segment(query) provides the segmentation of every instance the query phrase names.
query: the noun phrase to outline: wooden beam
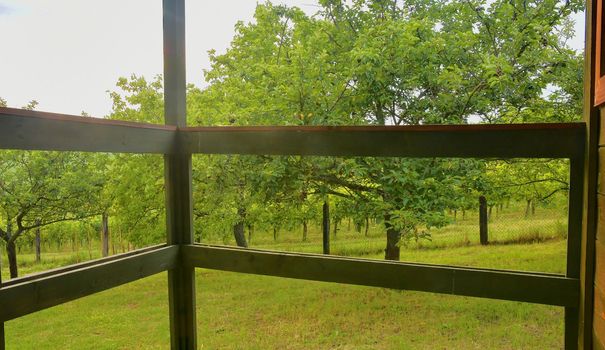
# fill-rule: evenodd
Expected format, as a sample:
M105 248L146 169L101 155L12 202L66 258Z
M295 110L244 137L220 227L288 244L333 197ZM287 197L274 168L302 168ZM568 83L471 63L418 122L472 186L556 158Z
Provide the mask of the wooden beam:
M104 119L57 114L0 107L0 149L63 151L115 152L134 153L173 153L176 137L176 127L141 123L118 121Z
M104 261L77 269L50 275L45 275L38 278L24 280L20 283L0 287L0 323L25 315L83 297L168 270L175 267L179 250L177 246L165 246L133 255L123 256L117 256L110 261Z
M567 247L566 276L570 278L580 279L582 259L582 231L583 213L584 205L583 200L585 171L584 173L585 160L583 156L570 159L569 167L570 171L570 184L568 204L568 228ZM579 335L581 330L580 319L580 303L572 306L565 307L565 349L577 349L579 345Z
M459 125L392 126L384 127L377 126L321 127L227 127L180 128L179 138L182 151L194 153L224 154L350 156L427 157L512 158L569 158L581 156L584 152L585 130L585 123L564 123L558 124Z
M187 123L186 106L185 23L185 0L163 0L163 36L164 58L164 107L165 123L170 126L185 127ZM167 228L167 240L169 244L189 244L193 243L192 179L191 154L180 148L178 154L165 155L166 216ZM175 268L169 271L168 276L171 346L172 350L197 349L196 298L194 269L180 264Z
M279 252L201 245L189 245L181 247L182 258L185 264L196 267L237 272L310 280L351 284L406 290L411 290L487 298L518 301L561 306L577 306L579 298L579 279L559 275L471 268L424 264L385 261L305 254Z
M0 350L5 350L5 334L4 321L0 322ZM0 287L1 289L3 285L2 283L1 268L0 270ZM1 267L1 263L0 265Z
M91 266L98 265L102 263L108 262L125 258L126 257L137 255L147 252L156 250L168 246L167 244L161 244L138 249L123 253L106 257L83 262L40 272L8 280L2 283L2 287L5 287L24 283L29 281L38 280L42 278L65 273Z

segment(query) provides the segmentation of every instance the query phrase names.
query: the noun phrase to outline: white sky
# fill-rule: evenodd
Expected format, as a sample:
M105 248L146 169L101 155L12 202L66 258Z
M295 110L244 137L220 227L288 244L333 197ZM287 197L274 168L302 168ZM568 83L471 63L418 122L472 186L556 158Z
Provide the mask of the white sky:
M162 27L161 0L0 0L0 97L6 99L10 107L22 107L33 98L39 102L38 110L79 115L83 110L94 116L104 116L111 111L111 102L106 91L115 89L115 83L120 76L129 76L133 73L150 78L162 72ZM203 87L203 69L209 68L208 50L213 49L222 52L227 48L234 33L234 25L238 20L251 21L257 1L252 0L190 0L186 2L187 20L187 81ZM309 13L315 12L317 0L273 0L274 5L282 3L297 6ZM583 49L583 15L579 15L576 25L576 38L570 45L577 49Z

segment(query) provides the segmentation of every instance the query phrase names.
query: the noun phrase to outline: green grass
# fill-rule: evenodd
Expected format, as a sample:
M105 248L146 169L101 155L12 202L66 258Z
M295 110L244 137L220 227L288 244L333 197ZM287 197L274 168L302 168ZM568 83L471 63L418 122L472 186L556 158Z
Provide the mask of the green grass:
M199 349L554 349L563 347L563 308L474 298L295 280L198 269L196 273ZM5 323L8 349L165 349L169 347L168 312L166 274L162 273L136 282ZM561 218L546 213L529 219L517 218L514 224L522 227L522 233L503 238L494 244L485 247L476 244L476 223L472 214L452 225L435 231L432 242L414 243L402 249L402 260L430 263L562 273L565 269L566 241L560 232ZM368 236L348 231L344 228L331 243L334 254L381 259L384 247L384 236L379 226L372 226ZM301 232L282 232L276 243L269 234L259 234L252 239L252 246L279 250L321 252L321 238L317 226L310 229L308 242L300 242ZM89 259L89 252L44 252L42 264L35 263L33 254L20 254L20 273L25 274ZM527 235L538 239L524 239L523 234ZM3 264L3 279L7 272Z

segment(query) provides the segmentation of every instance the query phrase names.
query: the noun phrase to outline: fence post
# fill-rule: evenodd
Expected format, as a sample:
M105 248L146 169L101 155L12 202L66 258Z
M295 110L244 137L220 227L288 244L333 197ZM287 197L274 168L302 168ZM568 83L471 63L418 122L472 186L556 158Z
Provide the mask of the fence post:
M0 350L5 350L5 337L4 326L4 322L0 322ZM0 248L0 289L2 286L2 278L1 274L2 268L1 257L2 251Z
M480 241L481 245L488 245L488 224L487 205L487 201L485 196L479 196L479 215Z
M323 254L330 254L330 226L329 205L328 200L325 200L323 204L323 218L322 223L323 245Z
M164 58L164 103L165 124L180 127L186 127L186 78L185 55L185 0L163 0L163 36ZM177 140L175 140L176 152L164 155L164 160L166 203L167 243L171 245L184 245L193 243L192 186L192 177L191 154L180 152ZM192 350L197 349L195 292L195 276L193 267L183 266L179 258L179 264L173 269L168 271L169 307L171 350L183 349Z

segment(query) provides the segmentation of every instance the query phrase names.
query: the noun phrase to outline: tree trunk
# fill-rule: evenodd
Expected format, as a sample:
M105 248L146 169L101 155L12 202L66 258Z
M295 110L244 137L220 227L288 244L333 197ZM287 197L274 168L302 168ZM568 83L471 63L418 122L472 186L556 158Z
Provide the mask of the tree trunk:
M530 210L531 206L531 199L527 199L526 201L527 203L525 212L525 216L526 218L529 217Z
M329 204L327 200L323 202L322 213L322 226L323 250L323 254L330 254L330 223Z
M248 231L248 243L251 243L251 241L253 233L253 226L251 225L247 225Z
M102 233L102 256L106 258L109 254L109 233L108 218L108 214L104 212L102 215L102 229L101 227Z
M481 245L488 245L488 222L487 203L487 199L483 196L479 196L479 212L480 226L479 224L480 230L480 241Z
M365 237L368 237L369 224L370 222L369 223L369 219L367 216L365 219Z
M9 242L7 242L7 247L6 247L8 259L9 266L10 276L11 279L19 277L18 276L17 255L16 247L14 241L9 240Z
M276 226L274 226L273 229L273 235L274 241L277 241L278 235L278 230Z
M35 246L36 262L39 263L41 262L41 242L40 231L40 227L37 227L35 231L35 237L34 242ZM39 220L36 220L36 223L39 224Z
M400 247L399 243L401 238L401 232L393 228L389 223L390 217L389 215L385 215L385 226L387 230L387 244L385 250L385 260L396 260L396 261L400 260Z
M531 213L533 217L535 214L535 200L532 200L531 205Z
M234 238L235 238L237 246L247 248L248 246L245 235L244 228L244 223L240 221L236 224L233 227Z
M338 224L340 220L334 219L333 222L333 230L332 228L334 238L336 238L338 230Z
M308 229L307 220L303 220L303 232L302 241L305 242L307 241L308 233Z

